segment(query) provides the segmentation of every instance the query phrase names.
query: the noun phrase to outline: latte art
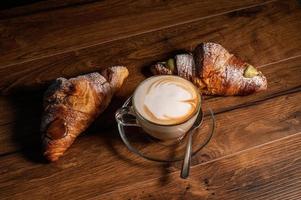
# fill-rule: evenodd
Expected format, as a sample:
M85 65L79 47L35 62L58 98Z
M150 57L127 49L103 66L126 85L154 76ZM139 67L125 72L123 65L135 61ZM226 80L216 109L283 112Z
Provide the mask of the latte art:
M199 100L199 96L196 90L192 84L182 78L170 76L159 76L146 81L142 84L141 84L137 90L134 96L135 107L140 114L146 119L150 121L155 123L164 125L177 124L183 122L191 117L196 112Z
M195 108L195 103L194 101L195 97L191 93L187 91L187 89L180 84L176 82L171 82L167 80L160 80L150 85L150 86L144 100L144 111L149 114L154 118L160 120L175 120L182 117L190 114Z

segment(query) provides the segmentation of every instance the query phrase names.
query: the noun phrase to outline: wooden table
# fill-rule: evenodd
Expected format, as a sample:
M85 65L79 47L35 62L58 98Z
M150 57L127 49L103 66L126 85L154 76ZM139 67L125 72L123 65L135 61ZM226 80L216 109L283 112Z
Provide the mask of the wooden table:
M293 0L243 0L214 0L191 1L159 0L130 1L126 0L97 1L71 0L36 1L31 4L9 7L0 11L0 91L0 199L176 199L273 199L301 199L301 11L300 2ZM150 162L140 158L127 150L118 135L113 117L114 112L148 74L145 69L154 61L165 59L179 49L191 50L199 43L205 41L213 41L221 44L230 51L258 67L268 77L268 91L245 97L207 97L207 104L214 109L217 121L217 129L211 142L194 157L192 163L191 176L185 180L179 178L180 163L163 164ZM81 135L63 157L56 163L46 163L40 153L40 135L39 130L42 95L50 81L60 76L69 77L100 70L109 65L128 65L130 75L122 90L113 101L110 107L85 134Z

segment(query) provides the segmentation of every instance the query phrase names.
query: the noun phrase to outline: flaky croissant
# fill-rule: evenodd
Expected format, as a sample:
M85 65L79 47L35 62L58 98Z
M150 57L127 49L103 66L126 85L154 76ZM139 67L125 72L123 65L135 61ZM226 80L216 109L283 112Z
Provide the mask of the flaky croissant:
M209 95L222 95L226 96L231 95L246 95L267 89L267 81L265 76L259 71L256 68L230 53L220 45L215 43L202 43L196 47L193 53L181 54L176 55L174 58L170 59L166 62L161 62L157 63L151 67L152 73L156 75L172 74L177 75L193 82L197 87L201 93Z
M49 87L44 96L44 111L41 123L41 129L43 142L45 151L44 154L47 159L51 161L56 161L71 145L79 134L82 133L109 104L113 95L122 85L125 79L128 75L128 70L124 67L119 66L108 68L102 72L102 75L98 73L93 73L76 77L71 79L59 78Z

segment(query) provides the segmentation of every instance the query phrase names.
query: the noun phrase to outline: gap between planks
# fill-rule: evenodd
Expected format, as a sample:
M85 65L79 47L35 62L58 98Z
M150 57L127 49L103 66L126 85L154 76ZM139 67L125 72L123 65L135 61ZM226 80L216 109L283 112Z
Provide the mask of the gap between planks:
M26 12L19 14L9 16L9 15L2 18L1 19L1 15L2 13L0 11L0 21L2 20L13 19L19 17L25 17L25 16L37 14L42 13L50 12L52 11L64 9L72 7L72 8L86 5L96 3L98 3L98 0L87 0L85 1L81 1L64 5L60 5L56 7L47 7L43 8ZM33 5L23 5L22 8L24 10ZM13 9L15 8L8 8L8 9L3 11L3 12L7 11L8 13L11 9L13 13ZM48 4L47 3L46 1L42 1L41 4L44 3ZM22 7L17 7L17 9L21 8ZM51 2L54 3L58 3L56 2ZM38 1L37 3L39 3ZM51 3L50 1L49 3Z

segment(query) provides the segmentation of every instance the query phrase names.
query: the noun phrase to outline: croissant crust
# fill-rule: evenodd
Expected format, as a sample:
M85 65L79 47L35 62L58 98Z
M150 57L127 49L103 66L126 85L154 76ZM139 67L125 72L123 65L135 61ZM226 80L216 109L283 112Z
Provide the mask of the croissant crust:
M241 59L230 53L220 45L215 43L200 43L191 54L180 54L175 56L176 70L171 70L167 64L163 62L155 64L151 68L152 74L171 74L178 75L194 83L200 91L201 93L211 95L222 95L226 96L231 95L246 95L267 89L267 81L265 76L253 66L245 62Z
M44 148L44 154L47 159L51 161L57 160L71 145L79 134L82 133L109 104L114 93L121 87L124 80L128 75L128 70L124 67L119 66L109 68L103 71L102 75L98 73L93 73L76 77L71 79L59 78L51 85L45 93L43 105L44 109L43 116L41 122L41 129Z

